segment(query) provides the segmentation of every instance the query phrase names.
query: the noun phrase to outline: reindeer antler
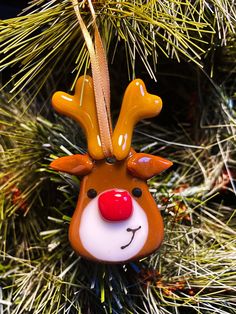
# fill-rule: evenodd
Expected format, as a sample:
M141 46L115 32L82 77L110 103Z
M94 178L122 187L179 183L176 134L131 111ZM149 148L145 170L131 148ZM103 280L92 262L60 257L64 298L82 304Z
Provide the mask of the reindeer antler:
M144 82L140 79L136 79L129 84L127 88L123 99L121 111L113 134L113 149L115 157L119 160L126 158L130 151L132 135L135 124L140 120L145 118L149 118L158 115L161 110L162 106L162 102L161 98L155 95L149 94L146 89Z
M73 119L81 125L85 133L87 139L88 147L88 151L91 157L96 160L103 159L104 155L101 146L96 110L92 78L89 76L81 76L78 80L75 87L75 93L73 96L63 92L57 92L53 95L52 100L52 104L56 111Z

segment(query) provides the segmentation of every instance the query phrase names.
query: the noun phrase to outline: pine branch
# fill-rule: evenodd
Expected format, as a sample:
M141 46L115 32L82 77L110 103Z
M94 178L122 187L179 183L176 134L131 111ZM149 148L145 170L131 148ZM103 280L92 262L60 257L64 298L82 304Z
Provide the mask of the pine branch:
M201 65L202 57L215 43L218 39L225 46L228 33L235 31L236 12L234 4L226 0L218 1L184 1L180 2L175 0L163 1L138 1L95 1L94 5L97 13L99 23L107 49L112 48L111 59L115 58L115 54L123 47L125 48L128 68L131 77L135 77L135 67L137 60L141 59L151 77L155 79L155 66L159 55L163 53L166 57L179 59L184 58ZM5 84L11 87L12 98L18 95L23 88L27 88L30 93L35 96L52 75L56 76L59 81L66 73L73 72L72 89L80 73L87 70L89 63L88 53L75 16L73 8L69 0L60 1L56 0L47 1L43 0L38 0L32 2L26 10L18 17L0 22L1 51L3 55L0 65L0 71L15 65L20 66L19 70L13 71L12 78ZM81 5L82 15L91 31L91 18L88 9L82 0Z

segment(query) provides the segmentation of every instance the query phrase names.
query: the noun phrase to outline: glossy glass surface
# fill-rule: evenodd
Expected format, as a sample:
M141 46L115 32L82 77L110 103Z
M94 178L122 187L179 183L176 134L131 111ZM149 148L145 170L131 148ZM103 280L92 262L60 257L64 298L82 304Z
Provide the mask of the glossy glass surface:
M124 96L120 113L113 135L113 151L115 156L118 160L122 160L128 156L130 150L133 131L135 124L139 121L146 118L150 118L158 115L162 108L162 102L161 98L155 95L149 94L146 89L144 82L140 79L136 79L129 84L127 88Z

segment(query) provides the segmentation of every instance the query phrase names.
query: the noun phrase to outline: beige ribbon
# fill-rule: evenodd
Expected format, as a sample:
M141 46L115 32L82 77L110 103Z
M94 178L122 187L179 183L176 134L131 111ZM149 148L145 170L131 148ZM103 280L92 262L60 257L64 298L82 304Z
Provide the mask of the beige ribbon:
M95 37L95 47L92 40L92 39L88 30L82 18L80 13L78 0L71 0L79 23L87 46L90 55L92 72L94 89L95 99L99 129L102 149L105 157L111 157L113 153L112 140L112 130L110 108L110 84L108 67L106 55L102 42L98 29L96 22L96 17L94 9L91 0L88 0L89 7L93 18L93 22Z

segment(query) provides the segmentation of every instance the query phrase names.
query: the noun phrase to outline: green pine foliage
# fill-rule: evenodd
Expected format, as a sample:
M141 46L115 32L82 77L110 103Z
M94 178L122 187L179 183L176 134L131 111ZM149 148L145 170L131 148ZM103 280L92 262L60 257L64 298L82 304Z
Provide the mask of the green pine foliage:
M204 109L201 113L202 128L198 130L198 142L191 135L191 126L171 124L167 129L154 123L145 124L145 133L142 123L136 130L134 141L136 149L156 154L161 150L161 155L169 158L175 162L174 170L150 180L150 189L160 208L165 221L165 240L160 251L145 259L125 265L101 265L86 261L74 253L69 244L67 237L69 222L74 209L79 188L79 182L76 177L54 173L47 165L55 156L84 151L78 144L81 131L67 119L55 117L53 124L47 119L26 109L24 105L16 106L13 101L10 106L5 103L6 95L2 98L1 109L1 166L2 171L1 204L1 267L0 271L3 313L175 313L235 313L235 232L235 209L223 202L234 192L231 173L235 170L235 113L229 105L229 100L218 93L214 87L211 95L205 100L209 110L214 107L214 114L207 115Z
M225 314L236 313L235 287L236 277L236 228L235 203L236 151L235 70L235 9L233 3L225 0L217 1L93 1L100 28L109 53L111 77L117 79L112 82L112 99L121 98L120 92L116 85L124 85L121 78L144 77L148 90L162 95L164 106L160 118L142 122L136 127L133 142L136 150L166 157L174 162L174 166L166 172L150 180L150 190L162 214L165 224L165 240L159 251L144 259L123 265L106 265L89 262L76 255L68 243L68 228L76 203L81 181L77 177L54 172L48 166L55 157L86 152L85 139L80 128L68 118L60 117L51 110L48 99L54 91L68 78L67 90L73 86L78 75L89 67L89 57L70 0L36 0L18 17L0 23L1 51L3 55L0 67L5 71L11 69L12 78L3 88L0 99L0 313L7 314L109 314L160 314L207 314L214 313ZM81 2L82 14L86 22L90 23L90 14L85 2ZM120 73L120 61L127 61L127 73ZM158 85L150 80L158 74Z
M138 0L132 1L108 1L101 0L93 2L98 17L97 21L105 44L110 53L111 62L124 49L124 63L127 63L129 77L133 79L136 75L136 67L138 62L142 62L151 78L156 78L156 66L159 56L163 55L170 58L190 60L202 67L204 56L213 48L219 45L225 45L228 34L235 31L236 12L234 4L227 0L199 1L201 0L187 1L170 0L164 1L153 0L149 1ZM35 97L52 75L59 81L66 79L64 73L72 73L70 80L71 89L73 88L78 76L88 69L90 63L88 53L70 0L35 0L19 16L8 20L0 21L0 48L3 57L0 62L0 70L17 65L18 71L14 70L10 79L3 84L9 86L13 97L19 94L24 86ZM86 1L78 1L83 18L91 31L91 17Z

